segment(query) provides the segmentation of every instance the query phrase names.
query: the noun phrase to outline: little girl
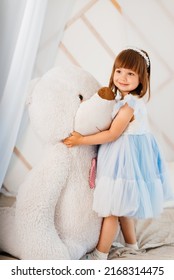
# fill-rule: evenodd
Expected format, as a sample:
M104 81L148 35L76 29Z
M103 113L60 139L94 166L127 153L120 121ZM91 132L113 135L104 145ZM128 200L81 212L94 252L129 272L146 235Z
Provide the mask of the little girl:
M94 191L93 210L97 212L99 216L104 217L98 243L96 249L89 254L85 255L84 259L107 259L110 248L112 244L120 223L121 229L127 246L134 249L138 249L135 232L134 222L133 218L142 219L152 218L159 216L163 209L164 200L168 200L173 198L167 177L166 170L160 151L155 139L149 130L145 103L143 98L147 91L150 99L150 60L148 55L145 51L135 48L129 48L119 53L115 60L109 83L109 88L113 90L116 96L116 103L113 112L113 120L109 129L89 136L83 136L77 132L73 132L71 137L66 138L63 142L69 147L77 145L90 145L101 144L98 153L97 166L96 187Z

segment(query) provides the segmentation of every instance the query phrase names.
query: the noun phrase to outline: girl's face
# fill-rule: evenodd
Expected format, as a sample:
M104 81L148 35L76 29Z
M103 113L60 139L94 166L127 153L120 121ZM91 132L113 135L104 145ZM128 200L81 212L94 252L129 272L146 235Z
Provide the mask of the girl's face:
M127 94L137 88L139 84L139 77L137 73L132 70L124 68L116 68L114 74L113 81L115 85L123 96Z

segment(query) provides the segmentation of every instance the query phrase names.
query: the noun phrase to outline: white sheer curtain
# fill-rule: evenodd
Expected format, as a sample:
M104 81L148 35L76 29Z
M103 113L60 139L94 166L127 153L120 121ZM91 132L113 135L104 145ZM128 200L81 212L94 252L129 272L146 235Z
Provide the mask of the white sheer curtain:
M26 0L26 3L23 16L20 27L17 40L11 61L11 63L6 81L3 92L1 93L0 114L0 188L1 188L9 163L12 154L19 128L23 112L25 102L26 98L26 93L25 95L27 85L30 81L38 47L41 33L44 21L47 5L47 0ZM9 33L9 37L11 36ZM6 55L8 56L8 52Z

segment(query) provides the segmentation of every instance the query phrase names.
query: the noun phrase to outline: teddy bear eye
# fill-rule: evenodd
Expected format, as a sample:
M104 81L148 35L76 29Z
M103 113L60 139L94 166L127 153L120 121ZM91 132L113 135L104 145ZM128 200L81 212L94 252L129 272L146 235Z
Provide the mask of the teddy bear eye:
M83 98L83 97L80 93L79 95L79 98L82 102Z

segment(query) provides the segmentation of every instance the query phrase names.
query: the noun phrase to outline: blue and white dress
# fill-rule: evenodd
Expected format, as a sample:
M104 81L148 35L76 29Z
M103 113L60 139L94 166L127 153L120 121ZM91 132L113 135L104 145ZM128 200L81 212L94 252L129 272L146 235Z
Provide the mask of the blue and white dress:
M112 215L119 216L125 216L137 218L150 218L159 216L163 209L163 205L165 200L173 199L173 195L168 180L167 171L160 151L157 143L154 137L149 130L146 106L143 99L129 94L122 100L118 101L114 107L113 114L113 118L115 117L121 107L126 103L134 109L134 120L130 122L128 126L121 136L116 141L100 145L98 153L96 182L96 186L94 191L93 210L98 213L99 216L104 217Z

